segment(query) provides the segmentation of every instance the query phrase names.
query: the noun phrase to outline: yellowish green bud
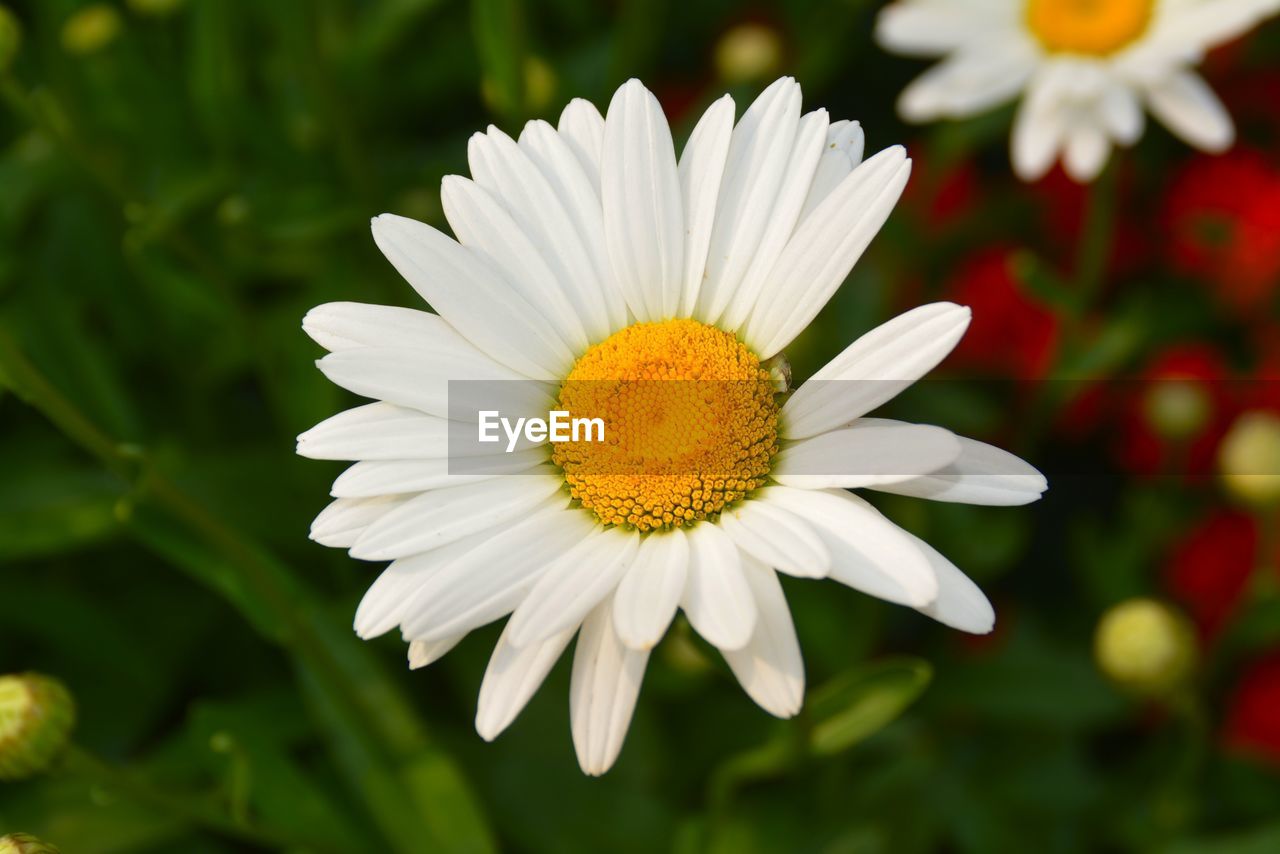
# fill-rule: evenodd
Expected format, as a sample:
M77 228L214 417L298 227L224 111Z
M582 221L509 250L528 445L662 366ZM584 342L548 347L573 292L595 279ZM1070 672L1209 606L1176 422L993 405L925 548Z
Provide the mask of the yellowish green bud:
M1243 414L1233 424L1219 447L1218 460L1223 482L1228 492L1244 503L1257 506L1268 506L1280 502L1280 417L1269 412L1256 411Z
M1097 627L1095 637L1095 655L1101 671L1118 686L1137 695L1155 697L1168 695L1186 682L1194 671L1197 655L1197 647L1193 628L1185 616L1170 606L1152 599L1134 598L1114 606L1103 615Z
M526 111L533 114L541 112L549 105L556 91L558 80L554 70L546 61L536 56L531 56L526 59L523 71L524 96ZM503 97L491 78L486 76L481 82L481 97L490 109L498 110L503 107Z
M35 837L25 833L15 833L0 837L0 854L61 854L57 848L42 841Z
M64 49L73 54L86 55L98 52L108 46L118 37L123 25L122 18L113 6L103 3L98 3L83 8L69 17L63 25L61 39Z
M770 27L755 23L737 25L724 34L716 44L714 57L715 65L720 77L728 83L745 83L772 78L781 66L783 59L783 43L777 31Z
M10 66L20 50L22 38L22 31L20 23L14 14L6 6L0 6L0 72L6 71Z
M72 697L60 681L38 674L0 675L0 781L10 781L28 778L46 769L66 746L74 721L75 711Z
M558 81L553 68L540 57L533 56L528 59L525 68L526 96L530 112L539 113L549 105L555 93Z
M1144 401L1144 411L1147 419L1157 433L1168 439L1175 440L1185 439L1195 435L1207 424L1211 413L1212 404L1205 389L1197 382L1189 380L1161 380L1155 382L1147 391Z

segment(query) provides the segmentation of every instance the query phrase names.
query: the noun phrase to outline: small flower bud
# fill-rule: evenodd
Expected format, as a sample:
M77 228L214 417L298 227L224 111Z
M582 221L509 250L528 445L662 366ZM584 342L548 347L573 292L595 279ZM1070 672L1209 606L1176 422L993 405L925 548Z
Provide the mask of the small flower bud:
M729 30L720 38L715 47L715 66L721 78L730 83L743 83L763 80L773 76L782 63L783 47L781 39L774 28L758 23L744 23L736 26Z
M38 674L28 674L0 676L0 781L10 781L28 778L46 769L66 745L74 720L75 712L73 699L60 681Z
M537 113L546 108L553 98L558 82L554 69L545 60L533 55L526 58L523 70L524 106L529 112ZM492 110L499 111L509 106L503 103L504 97L492 78L486 76L481 82L481 96L487 106Z
M1151 427L1162 437L1172 440L1186 439L1199 433L1206 425L1211 414L1212 404L1204 388L1196 381L1180 379L1156 380L1147 391L1144 400L1144 414Z
M1166 604L1151 599L1135 598L1121 603L1108 610L1099 621L1095 636L1095 655L1101 671L1119 686L1135 694L1153 697L1167 695L1185 682L1193 670L1196 658L1196 643L1193 630L1189 622L1182 614Z
M122 28L121 17L114 7L103 3L98 3L83 8L68 18L62 29L61 38L64 49L73 54L86 55L98 52L115 40Z
M1245 503L1260 506L1267 506L1280 502L1280 417L1268 412L1255 411L1245 413L1234 422L1219 447L1218 460L1224 486L1235 497Z
M20 50L22 38L22 30L19 21L7 7L0 5L0 72L7 70L11 65Z
M525 75L526 97L529 110L534 113L541 112L549 105L554 95L558 82L554 69L544 60L537 56L530 56L525 65Z
M0 837L0 854L61 854L56 847L43 842L35 837L25 833L15 833Z

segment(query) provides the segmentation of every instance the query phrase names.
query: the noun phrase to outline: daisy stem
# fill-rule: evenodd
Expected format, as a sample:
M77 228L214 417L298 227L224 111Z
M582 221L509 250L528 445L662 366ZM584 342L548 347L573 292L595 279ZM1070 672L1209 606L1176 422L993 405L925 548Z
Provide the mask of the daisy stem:
M282 849L304 847L308 850L336 852L340 849L325 845L322 839L295 839L286 834L239 821L204 797L181 795L153 786L136 773L113 766L76 745L69 745L63 754L58 770L62 776L79 780L111 795L120 797L188 824L234 840L261 846Z
M1118 168L1115 156L1089 188L1080 240L1077 249L1075 273L1076 315L1074 319L1077 325L1088 316L1103 287L1114 244L1116 213Z
M393 683L385 679L366 648L345 631L334 628L315 595L292 569L198 502L157 469L144 450L106 435L33 366L4 328L0 327L0 383L49 419L64 434L132 487L137 500L156 504L171 521L218 556L214 562L197 559L187 562L204 568L194 571L180 560L174 562L222 594L272 640L293 655L303 686L319 707L317 713L337 759L360 789L366 804L395 851L440 850L491 850L489 833L472 793L452 760L430 744L412 708ZM137 526L133 529L145 546L155 541Z
M1117 157L1113 157L1103 171L1089 187L1082 226L1076 252L1076 261L1069 302L1062 310L1062 339L1058 347L1054 365L1048 374L1048 380L1040 382L1027 405L1022 439L1024 447L1029 450L1038 446L1057 414L1073 403L1085 386L1080 377L1062 376L1063 367L1077 362L1083 347L1087 346L1088 322L1095 304L1102 293L1114 245L1114 234L1117 210Z

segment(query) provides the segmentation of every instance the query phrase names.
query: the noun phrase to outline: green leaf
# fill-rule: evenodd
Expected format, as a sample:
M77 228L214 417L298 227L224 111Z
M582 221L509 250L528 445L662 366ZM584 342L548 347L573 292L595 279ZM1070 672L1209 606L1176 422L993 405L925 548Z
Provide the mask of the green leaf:
M1210 837L1204 837L1175 844L1165 849L1164 854L1271 854L1280 849L1280 822L1249 830Z
M918 659L902 658L877 662L838 676L815 691L810 700L810 714L815 722L809 734L809 747L817 755L832 755L848 749L874 734L900 716L923 692L932 679L932 668L927 662Z
M1016 282L1035 299L1050 308L1071 316L1077 315L1083 310L1080 295L1072 290L1064 280L1039 257L1030 251L1018 251L1009 261L1009 271Z

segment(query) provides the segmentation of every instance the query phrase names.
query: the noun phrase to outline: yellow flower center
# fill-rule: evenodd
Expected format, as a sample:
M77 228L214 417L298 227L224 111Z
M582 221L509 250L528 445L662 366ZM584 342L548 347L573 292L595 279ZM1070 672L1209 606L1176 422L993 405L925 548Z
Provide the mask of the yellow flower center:
M1051 52L1106 56L1117 51L1138 39L1149 26L1155 0L1028 0L1026 10L1028 27L1044 47Z
M631 325L588 349L576 363L560 390L559 405L573 417L600 418L604 423L604 440L555 443L552 460L561 468L572 497L605 524L625 526L644 531L687 525L714 515L762 485L777 449L777 405L771 376L754 354L731 334L693 320L681 319Z

